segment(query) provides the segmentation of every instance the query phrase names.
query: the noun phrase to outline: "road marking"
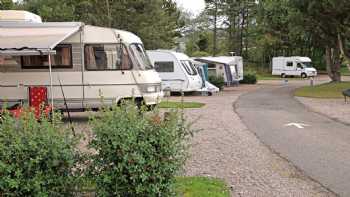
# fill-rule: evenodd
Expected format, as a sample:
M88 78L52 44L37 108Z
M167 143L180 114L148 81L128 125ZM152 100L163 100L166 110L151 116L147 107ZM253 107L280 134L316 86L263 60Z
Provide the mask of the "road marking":
M304 129L305 127L309 127L310 125L302 123L289 123L284 125L287 127L289 127L294 126L299 129Z

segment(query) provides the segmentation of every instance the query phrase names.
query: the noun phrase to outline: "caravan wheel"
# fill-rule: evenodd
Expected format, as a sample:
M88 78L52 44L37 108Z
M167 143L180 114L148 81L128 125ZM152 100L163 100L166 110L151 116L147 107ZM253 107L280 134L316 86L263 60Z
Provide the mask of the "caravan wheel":
M281 78L286 78L286 74L284 73L282 73L281 76Z

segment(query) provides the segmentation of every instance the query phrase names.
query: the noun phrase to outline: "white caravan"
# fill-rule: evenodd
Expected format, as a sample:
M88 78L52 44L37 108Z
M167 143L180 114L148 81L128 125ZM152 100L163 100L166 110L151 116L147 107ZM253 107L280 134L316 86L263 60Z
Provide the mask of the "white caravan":
M227 85L236 84L240 81L243 80L243 58L240 56L220 56L218 57L209 57L193 58L197 61L202 62L208 64L208 75L211 76L220 76L224 77L225 82Z
M188 92L192 92L199 91L203 88L202 80L197 70L192 63L192 60L188 56L184 54L166 50L153 50L147 51L152 63L162 80L162 86L163 90L168 89L173 92L181 92L179 91Z
M272 60L272 75L278 75L282 77L283 78L289 76L299 76L303 78L309 77L313 77L317 76L317 71L312 65L312 60L308 57L274 57Z
M37 86L49 87L48 94L55 108L65 110L64 97L67 102L69 110L80 111L87 109L96 109L101 107L102 100L105 105L117 103L123 99L134 98L138 101L143 101L148 105L158 104L163 94L161 90L161 80L149 61L140 38L130 32L114 29L86 25L75 22L57 22L43 23L39 21L27 20L29 13L21 11L0 11L0 108L5 102L9 105L28 103L28 87Z

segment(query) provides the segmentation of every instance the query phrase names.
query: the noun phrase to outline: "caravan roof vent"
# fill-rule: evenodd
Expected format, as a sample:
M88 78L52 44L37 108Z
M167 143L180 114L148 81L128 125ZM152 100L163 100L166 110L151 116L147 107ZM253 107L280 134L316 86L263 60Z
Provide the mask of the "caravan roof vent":
M17 22L36 23L42 23L42 21L41 17L37 15L27 11L15 10L0 10L0 22Z

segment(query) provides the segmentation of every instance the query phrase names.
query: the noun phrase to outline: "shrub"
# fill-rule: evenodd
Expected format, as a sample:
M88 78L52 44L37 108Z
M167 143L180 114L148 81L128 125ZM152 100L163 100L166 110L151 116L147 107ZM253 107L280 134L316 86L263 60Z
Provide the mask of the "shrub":
M98 196L169 196L173 195L174 189L175 176L183 166L186 156L187 145L186 140L192 133L187 125L186 127L181 114L174 112L167 113L163 115L156 110L152 112L140 111L132 104L120 105L119 107L115 106L111 109L103 109L98 116L91 119L91 124L94 135L94 139L90 142L90 146L98 152L92 157L91 176L96 181L96 191Z
M225 84L224 77L220 76L209 76L209 82L216 86L217 87L221 90L223 89Z
M27 112L19 119L15 119L6 113L2 117L0 125L0 196L73 196L73 190L75 186L76 180L73 174L73 169L76 165L78 155L75 150L76 140L66 130L62 128L60 122L50 122L44 119L39 122L35 119L34 114Z
M244 74L244 76L243 80L240 81L241 84L256 84L257 82L257 77L255 73L246 73L248 74Z

